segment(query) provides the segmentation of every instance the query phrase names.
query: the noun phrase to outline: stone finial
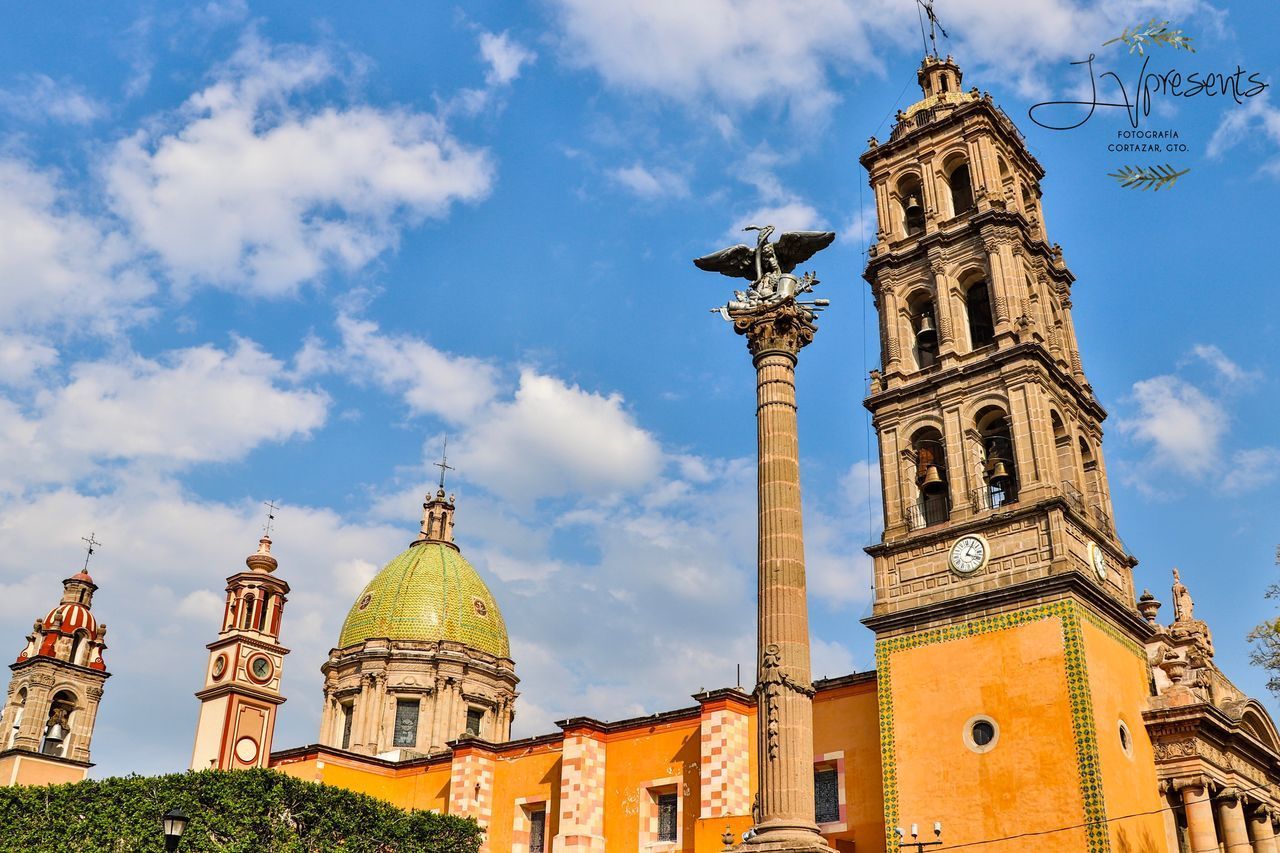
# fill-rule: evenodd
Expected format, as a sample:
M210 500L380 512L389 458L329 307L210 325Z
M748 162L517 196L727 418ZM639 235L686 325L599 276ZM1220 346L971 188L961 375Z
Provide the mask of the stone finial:
M1152 626L1156 625L1157 614L1162 605L1148 589L1144 589L1137 603L1137 608L1147 622Z
M270 551L272 540L265 534L259 541L259 547L255 553L246 558L246 564L253 572L272 573L278 566L278 562Z
M1170 649L1165 651L1165 653L1158 666L1169 678L1173 684L1179 684L1184 678L1188 665L1187 661L1183 659Z

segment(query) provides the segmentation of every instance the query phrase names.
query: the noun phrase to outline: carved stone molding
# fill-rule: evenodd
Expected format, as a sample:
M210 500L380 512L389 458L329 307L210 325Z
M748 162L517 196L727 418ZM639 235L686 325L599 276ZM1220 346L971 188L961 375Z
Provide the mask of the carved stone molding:
M792 301L787 301L775 307L745 315L732 316L735 331L746 337L749 352L757 357L766 352L784 352L794 357L799 350L811 342L816 332L816 327L811 315Z

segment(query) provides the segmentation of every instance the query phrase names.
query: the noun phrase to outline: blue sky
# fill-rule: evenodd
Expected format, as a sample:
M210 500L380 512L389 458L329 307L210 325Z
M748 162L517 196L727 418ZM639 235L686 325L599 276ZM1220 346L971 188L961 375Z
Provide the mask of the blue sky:
M508 620L521 686L515 734L539 734L570 714L615 718L673 707L752 668L754 593L753 378L743 342L706 310L728 298L731 282L695 270L688 259L728 245L747 221L837 229L840 239L813 262L831 305L798 373L816 676L870 668L868 557L880 521L874 443L860 399L878 358L874 316L862 277L870 195L856 157L914 99L921 42L914 7L903 0L697 3L552 0L531 4L475 3L426 13L416 4L215 3L25 8L12 14L0 40L0 622L15 657L32 619L53 605L90 529L105 543L93 562L111 672L93 746L97 775L179 769L189 761L203 663L220 615L223 581L254 548L267 498L281 502L274 547L292 590L282 638L289 647L278 748L316 740L321 664L358 589L412 538L443 436L448 435L462 549L489 580ZM1192 172L1159 195L1121 189L1106 173L1148 157L1108 152L1124 116L1101 112L1074 132L1047 132L1026 119L1028 105L1081 89L1072 61L1089 55L1131 80L1141 61L1101 42L1157 15L1193 35L1196 54L1155 49L1151 69L1273 72L1276 17L1265 4L937 0L967 84L989 91L1019 125L1043 166L1046 225L1077 277L1073 308L1086 371L1110 417L1105 446L1120 533L1141 561L1137 581L1167 600L1170 567L1181 567L1230 677L1259 696L1266 677L1246 664L1246 629L1269 615L1277 525L1275 202L1280 179L1280 112L1271 97L1159 99L1144 127L1177 129L1188 152L1157 157Z

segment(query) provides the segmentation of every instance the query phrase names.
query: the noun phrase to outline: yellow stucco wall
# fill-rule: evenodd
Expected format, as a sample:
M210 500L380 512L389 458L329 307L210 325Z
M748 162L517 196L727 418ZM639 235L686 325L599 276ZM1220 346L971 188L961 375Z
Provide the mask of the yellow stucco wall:
M1141 710L1146 704L1148 677L1146 655L1137 646L1114 637L1087 619L1082 621L1084 644L1088 660L1088 672L1098 736L1098 751L1113 851L1164 851L1167 845L1163 815L1158 811L1165 805L1158 791L1154 751L1141 716ZM1125 722L1131 741L1130 755L1123 749L1119 732L1120 720Z
M886 773L887 794L897 826L917 823L931 840L933 823L941 820L947 845L973 844L973 850L1007 850L1007 844L982 842L1028 833L1050 833L1036 837L1034 850L1077 853L1088 849L1083 829L1056 830L1082 824L1084 809L1073 737L1061 616L1049 616L1010 626L994 623L968 636L963 632L903 650L881 654L880 683L885 684L885 661L889 666L892 748L895 776ZM998 737L992 750L979 754L967 747L963 735L974 715L987 715L998 725Z
M79 782L86 778L87 768L45 759L29 754L11 754L0 758L0 784L11 785L34 785L38 786Z
M645 789L662 780L674 779L681 806L681 837L687 842L683 849L692 850L692 841L697 820L700 785L700 736L699 719L694 717L688 720L640 728L636 731L610 737L606 743L605 834L611 849L634 850L640 848L640 825Z
M846 802L847 830L826 835L829 841L843 840L858 843L858 850L880 850L884 836L884 817L876 681L870 678L863 683L819 694L815 697L814 710L815 754L819 756L843 751L845 775L844 788Z

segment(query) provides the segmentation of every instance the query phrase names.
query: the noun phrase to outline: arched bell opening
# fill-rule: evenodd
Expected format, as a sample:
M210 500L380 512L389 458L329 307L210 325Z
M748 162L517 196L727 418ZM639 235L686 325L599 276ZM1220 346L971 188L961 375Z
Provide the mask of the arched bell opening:
M55 694L51 700L49 714L43 730L40 750L42 754L64 757L69 754L70 748L72 717L77 707L76 697L70 691L62 690Z
M1016 501L1018 493L1018 479L1008 418L1003 411L995 407L990 407L981 411L975 421L980 436L983 453L983 477L985 485L982 503L986 508L997 508Z
M932 427L926 427L917 431L912 438L912 449L914 460L913 480L916 490L916 501L908 515L908 521L912 529L945 522L949 519L950 505L950 495L943 437L940 431Z
M1104 508L1105 502L1102 492L1102 482L1096 459L1089 444L1084 438L1080 437L1078 441L1081 464L1084 480L1083 485L1087 503L1102 521L1105 528L1110 529L1110 519Z
M903 177L898 183L897 188L898 202L901 209L903 232L907 237L924 232L925 218L922 197L922 190L919 178L913 174Z
M908 298L907 304L912 330L913 344L912 348L917 367L922 370L936 365L938 357L938 335L936 314L933 300L927 292L921 291Z
M88 661L89 649L89 637L87 631L81 629L76 631L73 637L73 642L69 656L69 661L74 664L81 666L86 666Z
M971 210L974 205L970 169L968 162L963 155L956 154L951 156L944 162L943 169L947 185L949 189L952 212L952 216L958 216Z
M962 283L964 288L967 326L972 350L976 350L991 345L994 341L994 325L988 284L984 278L976 276Z
M8 711L8 716L11 720L9 730L6 735L5 748L11 748L15 742L22 724L27 697L27 689L24 687L17 691L10 704Z
M1075 481L1075 464L1070 436L1062 419L1058 412L1051 410L1050 414L1059 479L1065 492L1076 500L1080 498L1079 486Z

